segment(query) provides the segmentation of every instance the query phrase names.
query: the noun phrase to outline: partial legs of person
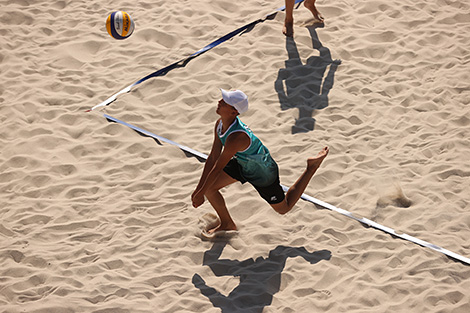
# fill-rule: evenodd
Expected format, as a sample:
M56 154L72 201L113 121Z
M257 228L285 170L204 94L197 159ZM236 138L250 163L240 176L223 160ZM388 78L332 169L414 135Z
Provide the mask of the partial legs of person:
M221 224L212 229L206 231L211 234L217 231L237 230L236 225L231 217L227 208L223 197L219 190L233 183L238 182L236 180L223 171L222 171L219 176L217 180L206 193L205 195L207 199L215 210L219 217Z
M288 37L293 37L294 31L293 26L294 22L293 13L295 2L295 0L285 0L285 20L283 28L283 34ZM315 23L323 23L324 19L320 13L317 9L315 5L315 0L304 0L304 6L311 11L315 19Z
M295 0L285 0L285 20L283 28L283 34L288 37L293 37L293 32L294 34L293 27L293 21L294 23L293 14Z
M320 12L317 9L315 5L315 1L317 0L305 0L304 2L304 6L311 11L316 21L314 22L319 23L323 23L324 21L324 19Z
M308 185L313 176L327 155L329 151L328 147L326 147L320 151L317 156L309 158L307 161L307 167L300 177L298 179L289 189L286 194L284 201L276 204L271 204L272 208L277 212L281 214L285 214L290 211L293 207L298 201Z

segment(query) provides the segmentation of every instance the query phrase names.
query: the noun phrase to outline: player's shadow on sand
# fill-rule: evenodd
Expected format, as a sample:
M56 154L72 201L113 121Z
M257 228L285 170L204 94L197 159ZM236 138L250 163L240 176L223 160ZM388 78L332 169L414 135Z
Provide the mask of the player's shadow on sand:
M303 64L298 51L297 46L293 38L286 37L286 47L289 59L285 61L286 68L280 69L275 84L275 89L278 95L282 110L294 108L298 108L299 112L299 117L292 128L292 133L306 132L314 130L315 120L313 117L315 110L325 109L328 105L328 95L333 85L335 72L341 60L332 60L329 49L323 46L319 40L316 31L316 26L307 27L312 39L312 47L319 51L319 56L313 56L308 58L305 65ZM327 75L324 75L329 67Z
M196 273L193 277L192 282L201 292L205 296L211 301L214 306L220 308L223 313L261 313L264 307L271 305L273 297L280 289L281 278L281 274L288 258L301 257L312 264L316 264L322 260L329 260L331 257L331 252L327 250L318 251L311 253L302 247L297 248L291 247L279 246L270 252L268 258L260 257L256 259L248 259L243 261L224 259L219 259L227 242L215 242L211 249L205 252L203 264L209 266L216 276L230 276L239 277L240 281L239 285L227 296L225 296L212 287L208 286L201 276Z

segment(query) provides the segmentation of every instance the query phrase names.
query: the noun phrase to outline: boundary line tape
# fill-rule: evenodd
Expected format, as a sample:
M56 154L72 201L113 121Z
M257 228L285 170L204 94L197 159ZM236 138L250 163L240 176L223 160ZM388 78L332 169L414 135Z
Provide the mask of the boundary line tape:
M368 226L382 231L391 235L431 249L444 254L451 258L461 262L466 265L470 265L470 258L468 258L443 248L404 233L402 234L398 233L393 229L385 226L363 217L361 218L355 217L351 212L337 207L308 195L302 194L301 198L304 200L319 206L341 214ZM106 114L102 114L108 121L118 123L128 127L141 134L142 135L150 137L160 142L161 141L175 146L181 149L187 155L195 156L201 163L207 159L208 155L187 147L138 127L125 122ZM283 191L287 191L289 187L282 185Z

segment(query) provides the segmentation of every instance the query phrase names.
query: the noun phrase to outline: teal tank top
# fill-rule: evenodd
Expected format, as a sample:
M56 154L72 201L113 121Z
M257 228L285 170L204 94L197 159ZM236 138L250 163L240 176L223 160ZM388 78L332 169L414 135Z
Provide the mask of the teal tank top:
M276 163L272 158L269 151L253 133L250 128L239 119L237 116L234 121L230 126L225 133L222 133L222 121L220 121L217 127L217 134L224 146L229 135L235 132L243 132L249 136L250 140L250 145L246 150L237 152L234 157L237 161L241 168L241 174L246 180L255 186L263 187L271 185L278 179L279 173L278 167Z

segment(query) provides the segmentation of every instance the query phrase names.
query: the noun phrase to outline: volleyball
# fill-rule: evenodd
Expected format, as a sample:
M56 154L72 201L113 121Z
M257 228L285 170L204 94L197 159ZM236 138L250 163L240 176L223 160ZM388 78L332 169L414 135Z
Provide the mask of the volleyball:
M106 28L110 36L116 39L120 40L128 38L132 34L134 30L134 22L129 14L123 11L115 11L109 15L106 21Z

